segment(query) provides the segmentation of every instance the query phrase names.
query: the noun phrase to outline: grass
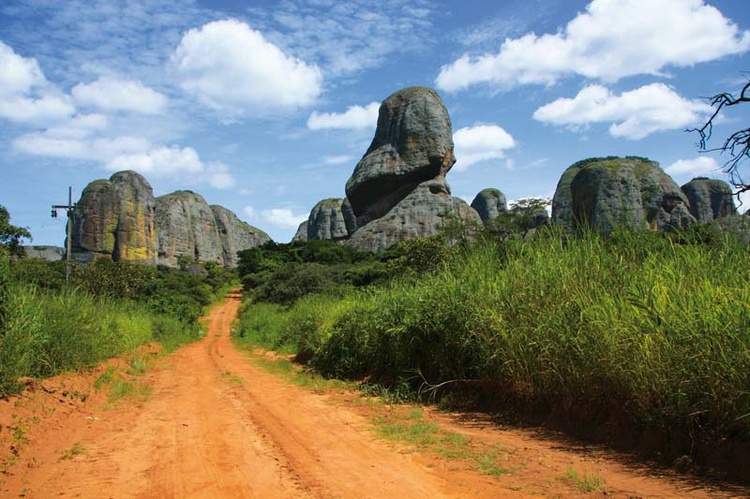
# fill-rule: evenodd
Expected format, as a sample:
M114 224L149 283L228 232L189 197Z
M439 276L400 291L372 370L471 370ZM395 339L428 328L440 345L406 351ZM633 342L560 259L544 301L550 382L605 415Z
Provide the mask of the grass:
M307 296L290 307L246 304L237 334L238 341L272 346L300 352L325 377L360 380L417 391L424 380L433 385L459 386L464 379L503 387L505 398L574 420L582 418L594 425L607 422L596 419L615 410L634 428L667 428L685 442L717 443L725 438L750 441L750 279L750 251L729 241L695 244L657 234L616 231L608 238L590 234L569 238L553 231L541 231L532 241L477 244L457 254L432 274L398 279L385 286L354 291L341 296Z
M599 473L593 474L584 473L581 477L572 467L567 467L565 475L563 479L572 485L581 492L585 493L602 491L604 488L604 481Z
M62 451L60 458L62 460L68 460L78 455L85 453L87 449L84 445L79 442L77 442L72 445L70 449L66 449Z

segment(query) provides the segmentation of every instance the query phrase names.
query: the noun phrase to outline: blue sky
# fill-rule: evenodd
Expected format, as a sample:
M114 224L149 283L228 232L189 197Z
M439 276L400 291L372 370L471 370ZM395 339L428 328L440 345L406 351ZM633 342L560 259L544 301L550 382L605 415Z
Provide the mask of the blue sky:
M221 204L281 242L287 242L318 200L344 196L344 184L373 138L378 104L395 90L416 84L436 88L451 114L458 161L447 178L454 194L469 201L484 187L500 188L509 200L551 196L566 166L590 156L639 155L658 161L680 185L697 175L725 178L720 169L726 157L698 153L696 136L683 130L703 123L709 111L705 97L725 90L737 91L750 75L750 2L742 0L513 0L497 1L347 0L220 1L156 0L2 0L0 8L0 203L9 209L14 225L29 226L36 244L64 244L64 220L49 217L49 205L66 203L69 184L76 200L88 182L130 168L144 173L158 196L180 189L195 190L211 204ZM717 123L713 145L735 129L748 127L750 109L738 106Z

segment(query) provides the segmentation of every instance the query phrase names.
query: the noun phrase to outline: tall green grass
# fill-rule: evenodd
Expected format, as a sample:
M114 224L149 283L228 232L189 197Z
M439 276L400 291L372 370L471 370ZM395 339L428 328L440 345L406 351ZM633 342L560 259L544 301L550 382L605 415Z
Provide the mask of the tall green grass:
M116 300L106 297L95 297L82 290L60 291L44 289L33 284L21 282L11 277L7 253L0 252L0 398L14 393L19 389L19 377L46 377L68 370L91 366L113 356L133 350L140 345L154 340L162 342L168 350L199 337L200 330L197 324L184 321L175 316L158 314L131 300Z
M387 383L410 377L418 384L424 379L435 384L453 380L479 380L495 384L514 397L558 412L585 407L592 413L618 412L635 423L750 438L750 251L729 241L712 245L684 244L658 234L618 232L607 238L590 234L570 239L552 231L544 231L530 242L484 243L469 248L432 275L395 281L385 287L352 293L341 300L320 297L299 302L288 310L274 309L273 320L265 324L261 315L254 316L254 330L270 339L275 334L291 345L296 338L311 349L311 363L324 375L353 378L367 377ZM244 315L252 318L258 309L254 305Z

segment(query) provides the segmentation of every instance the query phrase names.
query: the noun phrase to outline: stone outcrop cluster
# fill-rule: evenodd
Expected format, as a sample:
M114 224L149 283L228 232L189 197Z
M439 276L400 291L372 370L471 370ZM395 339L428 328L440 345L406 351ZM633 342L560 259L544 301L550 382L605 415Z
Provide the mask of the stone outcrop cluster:
M624 225L639 229L647 229L670 231L685 228L697 220L690 212L690 202L685 194L666 173L661 170L656 162L637 157L609 157L589 159L575 163L564 172L558 184L552 203L552 221L565 229L572 230L586 226L607 234L617 226Z
M179 257L186 257L197 262L213 262L230 268L237 265L237 252L270 241L267 234L239 220L234 213L218 205L209 206L203 197L190 191L180 191L155 198L151 186L144 177L133 171L116 172L109 180L97 180L90 183L83 191L72 219L72 242L73 254L82 261L100 258L177 266Z
M392 94L381 104L376 131L372 143L346 183L346 199L319 202L311 213L306 226L306 237L301 227L294 239L331 239L343 242L354 249L378 252L410 238L435 235L450 218L479 221L479 215L462 200L452 196L445 177L455 162L451 122L443 102L435 91L422 87L410 87Z

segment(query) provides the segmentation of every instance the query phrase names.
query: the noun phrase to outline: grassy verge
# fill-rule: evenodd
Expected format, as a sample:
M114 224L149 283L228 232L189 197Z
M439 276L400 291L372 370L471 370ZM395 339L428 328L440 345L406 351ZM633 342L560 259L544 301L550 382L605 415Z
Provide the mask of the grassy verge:
M300 351L323 376L377 381L389 385L407 383L416 391L423 382L448 388L472 381L498 386L499 397L590 425L605 424L613 419L632 428L655 428L670 434L673 442L710 446L712 442L750 442L750 291L750 251L729 242L711 245L693 244L651 233L617 233L607 238L590 235L570 239L548 231L527 242L487 243L470 247L434 273L393 281L386 286L351 292L343 297L309 296L286 308L258 304L247 307L238 327L239 340Z

